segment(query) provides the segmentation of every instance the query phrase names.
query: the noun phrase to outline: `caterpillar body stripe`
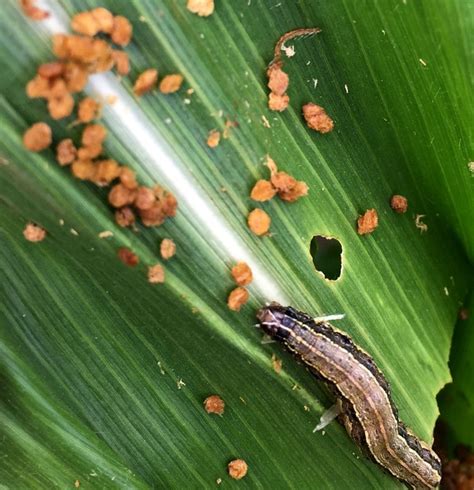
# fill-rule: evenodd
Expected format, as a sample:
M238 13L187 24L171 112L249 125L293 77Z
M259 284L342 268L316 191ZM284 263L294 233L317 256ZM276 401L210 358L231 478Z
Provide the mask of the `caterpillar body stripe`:
M392 399L389 384L371 356L358 347L349 336L336 330L327 322L317 320L291 307L286 307L273 303L260 309L257 314L262 330L273 338L283 343L286 348L302 360L314 374L323 379L333 389L342 410L342 421L351 437L379 464L397 478L413 488L420 489L433 489L439 485L441 478L441 464L438 457L431 448L417 437L399 420L398 411Z

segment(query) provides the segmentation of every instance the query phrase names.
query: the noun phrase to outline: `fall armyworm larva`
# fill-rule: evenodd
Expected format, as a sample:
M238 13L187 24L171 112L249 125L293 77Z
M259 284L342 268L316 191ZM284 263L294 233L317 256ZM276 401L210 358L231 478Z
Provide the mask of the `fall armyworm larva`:
M389 384L375 363L371 356L355 345L349 336L334 329L327 321L315 319L290 307L283 307L275 302L260 309L257 316L264 332L284 344L286 348L302 360L313 373L330 385L336 395L342 411L341 419L349 435L379 464L397 478L416 489L433 489L439 485L441 477L441 462L432 449L408 430L398 417L398 411L392 399Z

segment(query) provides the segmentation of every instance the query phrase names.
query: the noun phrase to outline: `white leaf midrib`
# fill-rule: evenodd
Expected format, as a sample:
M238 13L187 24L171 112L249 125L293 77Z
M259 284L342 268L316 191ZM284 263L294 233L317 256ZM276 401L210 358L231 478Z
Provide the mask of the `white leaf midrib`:
M147 158L143 161L152 175L156 175L177 197L180 204L184 202L188 221L192 216L193 222L197 222L202 234L210 238L208 245L217 249L221 256L224 252L231 260L247 262L252 269L254 278L252 288L267 300L278 301L283 304L288 304L286 297L274 278L262 265L256 256L250 252L243 241L225 220L217 208L212 203L208 196L186 169L158 129L149 123L138 102L119 82L118 77L110 73L97 74L90 78L85 92L89 94L116 95L116 101L103 109L102 117L114 133L122 134L126 133L127 137L121 139L121 143L134 153L139 153ZM37 27L50 35L57 33L69 33L68 16L57 2L42 0L41 5L52 14Z

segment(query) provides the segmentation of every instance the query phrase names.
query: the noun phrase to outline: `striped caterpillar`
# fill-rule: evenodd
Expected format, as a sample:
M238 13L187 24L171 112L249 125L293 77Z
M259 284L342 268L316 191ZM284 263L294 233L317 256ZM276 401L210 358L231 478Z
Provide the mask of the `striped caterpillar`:
M318 378L322 378L333 390L342 409L341 420L351 438L377 462L397 478L415 489L433 489L439 485L441 477L441 462L431 448L415 436L409 430L398 418L398 411L391 397L389 384L370 356L354 344L350 337L336 330L327 322L313 318L290 307L284 307L275 302L258 310L257 317L264 332L284 344L286 348L302 360Z

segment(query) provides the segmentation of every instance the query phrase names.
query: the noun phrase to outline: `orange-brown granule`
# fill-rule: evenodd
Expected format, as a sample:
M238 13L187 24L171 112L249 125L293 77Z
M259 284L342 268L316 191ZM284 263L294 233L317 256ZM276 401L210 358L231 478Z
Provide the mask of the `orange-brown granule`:
M128 19L123 16L118 15L114 17L113 22L113 26L111 32L111 38L114 43L119 45L123 47L129 44L132 38L133 28L131 24Z
M221 134L220 131L216 130L212 130L209 134L207 140L207 144L210 148L214 148L218 146L220 141Z
M369 209L362 215L358 217L357 223L358 227L357 231L359 235L369 234L373 232L377 228L378 224L378 215L376 209Z
M191 12L200 16L206 17L210 15L214 12L214 0L188 0L187 5L187 9Z
M167 191L160 186L156 185L153 189L156 197L162 207L164 212L167 217L172 217L176 215L178 204L175 196L171 192Z
M52 62L44 63L39 66L37 70L37 74L41 77L49 79L61 76L63 74L65 66L63 62L54 61Z
M28 82L26 88L26 93L29 98L45 98L49 95L50 89L50 83L48 79L40 75L36 75L33 79Z
M101 7L98 7L90 10L90 12L98 24L99 26L99 31L109 35L112 32L114 24L114 18L111 12L105 8Z
M55 34L53 37L53 51L56 56L61 59L67 59L82 64L82 69L91 72L99 72L106 71L112 68L113 64L112 53L112 47L104 40L85 36L75 35Z
M183 76L179 74L171 74L165 76L161 81L159 85L159 89L161 93L166 94L174 93L180 89L183 82Z
M86 127L82 135L81 141L83 146L78 149L78 159L82 160L89 159L94 159L102 153L103 148L102 143L105 138L106 134L106 129L102 126L93 124Z
M244 287L238 287L231 291L228 297L227 303L229 308L234 311L239 311L244 304L248 301L249 297L249 293Z
M73 16L71 20L71 27L75 32L89 36L95 36L97 33L102 32L107 34L111 34L114 24L114 19L112 14L109 10L99 7L88 11L79 13Z
M309 128L324 134L329 132L333 130L334 124L333 120L328 116L324 108L313 103L306 103L302 109L304 118Z
M128 167L124 166L121 171L120 178L121 184L122 184L129 189L135 189L139 186L138 185L136 178L136 174L133 170Z
M131 226L135 223L136 217L134 212L132 208L128 206L115 210L115 220L118 225L122 227L127 227Z
M278 196L283 200L289 202L293 202L297 200L302 197L306 196L308 193L308 187L306 183L302 181L297 181L294 186L287 190L283 191L279 191Z
M86 67L80 63L72 62L68 62L65 66L64 77L64 81L66 85L67 90L71 93L76 93L82 91L85 87L87 83L89 74Z
M157 201L151 208L144 210L139 210L139 214L143 224L148 227L159 226L164 223L166 217L161 204Z
M86 126L82 134L81 142L83 146L93 146L102 143L106 137L107 131L105 127L101 125L97 124L91 124Z
M157 265L151 266L148 269L148 282L155 284L160 283L164 283L165 279L165 273L164 268L159 264L155 264Z
M71 20L71 26L72 30L80 34L93 37L101 30L100 25L98 21L90 11L84 11L86 12L81 12L74 15Z
M273 370L278 374L280 374L282 367L282 360L278 358L275 354L272 354L271 361Z
M251 283L253 279L252 271L248 264L244 262L239 262L234 266L232 268L231 273L236 283L240 286L245 286Z
M49 92L47 95L48 99L54 98L58 98L62 97L67 94L69 94L65 80L62 78L53 78L49 80Z
M23 231L23 236L24 234L25 239L31 242L39 242L45 239L47 233L46 230L41 227L40 226L30 222L25 227Z
M176 252L176 246L175 242L171 239L167 238L163 239L160 245L160 252L161 256L164 260L168 260L174 256Z
M161 203L154 204L156 205L148 211L142 211L141 213L142 221L145 226L155 226L160 224L164 222L167 217L171 217L175 215L175 211L172 209L176 209L171 202L171 199L166 199L168 200Z
M42 122L39 122L34 124L26 130L23 136L23 143L26 149L34 152L38 152L43 150L47 148L51 145L52 139L52 132L50 127L46 123Z
M231 477L238 480L244 478L247 473L248 469L248 465L247 464L244 460L240 459L236 459L228 463L228 472Z
M99 115L101 104L91 97L86 97L81 100L78 106L78 121L82 123L88 123L95 119L99 117Z
M166 218L175 216L176 214L178 204L174 195L159 186L155 186L153 190L157 201L148 209L139 210L139 212L142 222L145 226L158 226L162 224Z
M168 217L172 217L176 216L176 215L178 204L176 197L171 193L168 193L163 203L163 207L166 215Z
M155 86L157 82L158 78L158 71L155 69L147 69L139 75L135 83L133 88L134 92L137 96L141 96L146 93L152 90Z
M71 57L71 55L68 45L70 38L74 37L75 38L80 36L69 36L65 34L60 33L52 35L52 50L55 55L60 59L67 58Z
M92 179L93 182L100 186L106 186L119 177L121 170L120 166L115 160L111 159L104 159L106 160L95 161L95 170L94 175Z
M122 184L115 184L111 189L108 196L109 203L116 208L121 208L125 206L133 204L135 200L137 193L137 189L130 189L126 187Z
M20 5L24 14L31 19L37 21L43 20L49 17L49 12L36 6L35 7L36 0L20 0Z
M252 189L250 196L252 200L262 202L267 201L273 198L277 192L275 188L270 181L259 179L256 183Z
M104 72L108 71L112 69L114 65L113 54L112 56L113 51L110 45L106 41L99 39L94 39L94 48L98 54L96 58L90 66L90 70L93 72Z
M287 108L289 104L289 97L287 94L279 95L275 94L271 92L269 95L268 102L268 106L270 110L275 111L281 112L287 109Z
M129 249L125 247L121 247L120 249L119 247L117 254L118 254L118 258L126 265L132 267L136 266L139 262L139 257Z
M59 58L67 58L69 54L67 46L68 35L59 33L52 36L52 50L55 55Z
M74 177L83 180L90 180L94 177L95 171L95 164L90 160L75 160L71 166L71 171Z
M204 400L203 404L205 409L208 414L214 414L221 415L224 413L225 405L224 401L220 396L216 395L211 395Z
M258 208L251 211L248 216L248 226L253 233L259 236L266 234L270 228L271 220L270 216L266 212Z
M296 183L297 182L295 178L291 176L287 173L282 171L278 171L271 174L271 182L274 187L280 192L286 192L290 190L295 187Z
M78 150L77 157L80 161L81 160L93 159L99 156L102 152L103 148L101 143L97 143L92 145L81 147Z
M47 104L48 111L51 117L56 120L62 119L69 116L73 112L74 106L74 99L70 93L65 93L57 97L50 97Z
M292 202L308 194L308 187L306 183L302 181L298 181L286 172L279 172L277 166L271 157L267 156L266 164L270 171L271 175L270 182L265 180L259 180L255 185L251 192L251 198L258 201L265 201L271 199L276 192L283 201Z
M77 154L77 150L71 138L67 138L62 140L58 144L56 148L56 158L59 164L63 166L71 164L75 159Z
M266 72L269 79L268 86L271 91L268 100L268 106L270 110L277 111L285 111L289 104L289 97L286 93L289 83L289 79L288 74L283 71L281 67L283 63L279 62L271 65Z
M143 186L139 186L137 190L136 197L134 203L135 207L141 210L146 210L151 208L156 202L156 198L153 189Z
M128 74L130 71L130 64L128 54L123 51L113 50L112 55L113 60L118 74L123 76Z
M289 82L289 78L288 74L283 71L280 64L274 64L269 67L267 71L267 75L269 79L268 86L273 94L276 95L281 96L285 94L288 88Z
M390 204L391 208L396 212L401 214L406 212L408 208L408 203L407 198L401 195L393 195L391 199Z

